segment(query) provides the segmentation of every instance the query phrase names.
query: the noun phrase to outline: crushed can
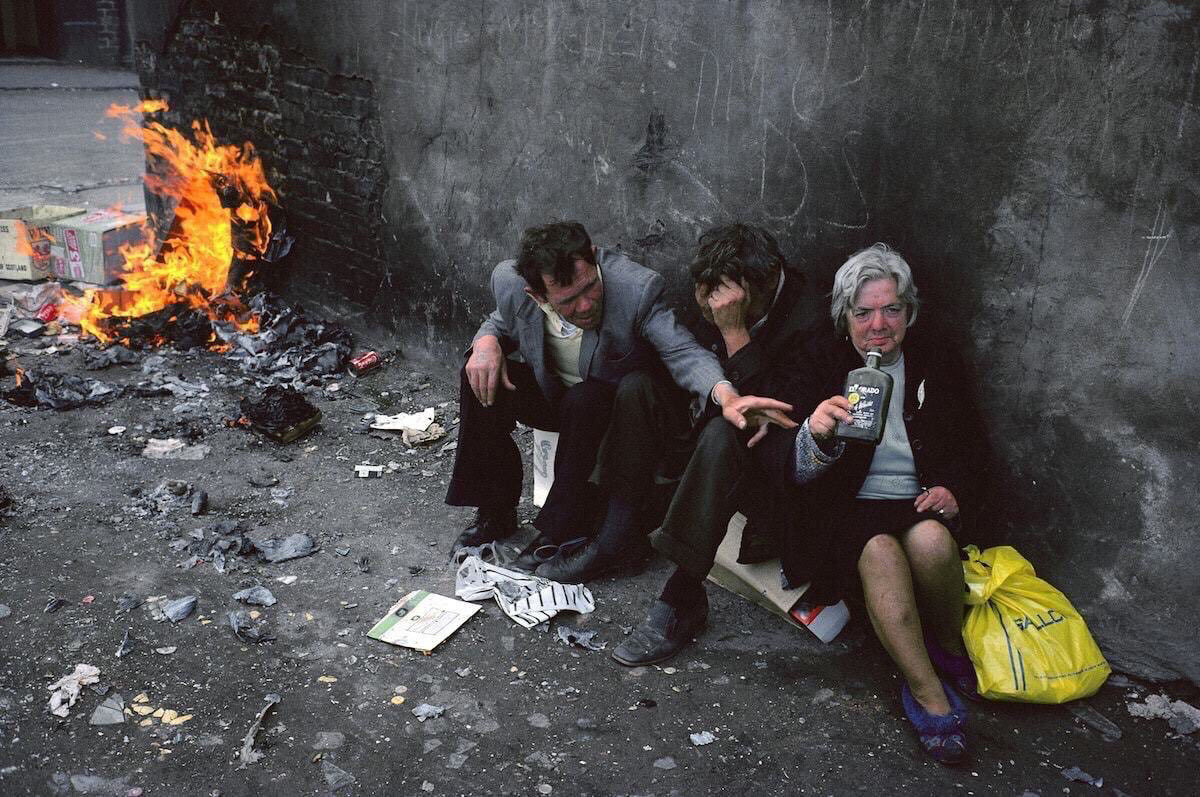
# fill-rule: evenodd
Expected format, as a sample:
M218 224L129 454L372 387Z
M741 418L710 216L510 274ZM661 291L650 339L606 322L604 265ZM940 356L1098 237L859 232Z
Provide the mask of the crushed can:
M349 362L350 369L356 376L360 376L378 367L382 364L382 358L376 351L369 351L365 353L352 358Z
M58 317L58 306L52 303L47 303L40 308L36 313L36 318L44 323L48 323L54 320Z

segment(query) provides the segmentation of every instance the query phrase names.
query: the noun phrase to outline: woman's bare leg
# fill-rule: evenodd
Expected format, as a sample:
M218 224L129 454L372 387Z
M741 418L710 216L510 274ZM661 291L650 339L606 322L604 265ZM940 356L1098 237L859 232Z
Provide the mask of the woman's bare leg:
M917 601L924 624L945 651L960 656L966 655L962 637L962 628L964 612L964 578L956 544L946 527L937 521L925 520L913 526L903 537L903 546L911 573Z
M858 567L863 586L867 610L877 636L905 678L914 697L931 715L947 715L951 710L941 683L931 664L924 646L908 558L899 541L888 535L878 535L867 542L859 559Z

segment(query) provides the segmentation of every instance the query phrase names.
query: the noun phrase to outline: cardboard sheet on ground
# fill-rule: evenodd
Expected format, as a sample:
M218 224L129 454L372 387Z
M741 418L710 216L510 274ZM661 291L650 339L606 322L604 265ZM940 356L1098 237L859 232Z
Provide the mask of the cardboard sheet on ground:
M835 638L849 619L849 612L844 602L829 606L812 606L799 613L799 619L790 612L802 599L808 585L790 590L784 589L781 584L779 559L749 565L737 563L746 518L738 512L730 521L727 533L718 551L714 565L709 574L709 580L730 591L742 596L782 617L791 624L807 628L825 643Z
M531 628L550 619L560 611L567 610L585 614L594 610L595 602L590 590L581 584L566 585L485 562L476 556L467 556L461 564L456 574L456 595L465 600L482 600L492 597L508 617L525 628Z
M408 593L389 609L388 613L368 631L368 637L392 644L426 652L431 651L446 639L480 609L478 605L464 602L426 591L419 590Z

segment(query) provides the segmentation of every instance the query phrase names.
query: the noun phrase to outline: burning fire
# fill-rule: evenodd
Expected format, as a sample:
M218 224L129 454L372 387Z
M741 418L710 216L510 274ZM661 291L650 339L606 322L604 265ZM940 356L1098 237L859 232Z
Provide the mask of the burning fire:
M161 242L156 241L149 224L144 244L120 247L124 259L121 290L98 290L87 293L80 324L84 331L107 343L114 339L113 323L177 306L194 309L214 320L231 322L244 331L257 331L257 321L231 293L243 287L250 274L246 265L267 251L272 232L267 210L277 197L266 179L260 159L248 141L242 147L218 144L205 120L191 123L191 138L156 121L143 122L142 115L166 111L166 102L146 99L135 106L111 105L106 115L124 121L123 134L143 140L148 155L166 167L144 177L149 190L175 203L174 223Z

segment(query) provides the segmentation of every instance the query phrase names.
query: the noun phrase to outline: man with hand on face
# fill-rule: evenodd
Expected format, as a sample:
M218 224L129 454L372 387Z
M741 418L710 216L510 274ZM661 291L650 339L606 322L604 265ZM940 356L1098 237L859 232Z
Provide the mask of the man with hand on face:
M476 333L460 384L460 430L447 504L478 507L475 523L459 536L454 547L483 545L509 536L517 529L515 507L520 495L522 476L520 454L511 436L515 421L560 434L555 457L553 485L534 523L540 534L521 556L527 560L539 549L590 535L606 503L589 480L600 444L611 427L621 426L625 404L640 393L634 386L648 381L673 384L693 395L702 409L715 401L729 423L740 428L769 421L790 423L782 413L792 408L782 402L740 395L724 377L716 356L698 345L663 302L663 278L616 251L594 247L585 229L578 222L559 222L524 230L517 259L502 262L492 272L491 287L497 305ZM614 444L613 455L630 463L644 459L644 447L623 450ZM509 358L519 353L522 363Z
M779 556L778 544L786 511L780 481L768 478L754 445L767 429L763 425L751 439L720 419L710 418L699 429L698 439L662 524L651 538L655 548L678 565L643 622L612 654L617 661L628 666L648 665L672 657L705 625L708 606L703 583L734 513L740 510L748 517L739 562L761 561ZM721 358L725 373L738 390L768 396L786 396L794 392L792 369L781 367L803 339L810 314L803 292L804 275L787 267L778 243L765 229L749 224L730 224L704 233L690 268L696 301L709 325L696 336Z

